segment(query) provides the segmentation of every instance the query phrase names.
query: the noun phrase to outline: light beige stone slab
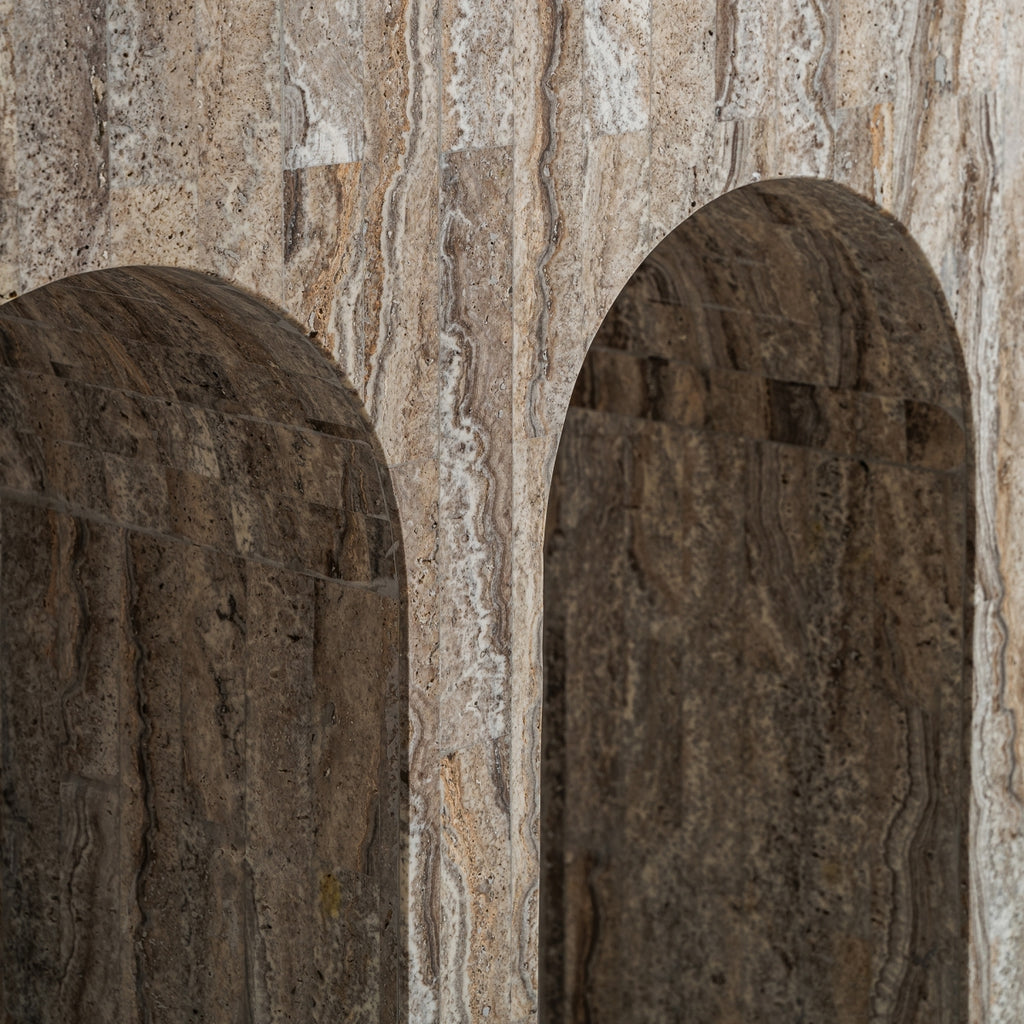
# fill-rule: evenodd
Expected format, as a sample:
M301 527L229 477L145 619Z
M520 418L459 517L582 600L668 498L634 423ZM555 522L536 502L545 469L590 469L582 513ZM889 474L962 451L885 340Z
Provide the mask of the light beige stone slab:
M408 717L408 767L409 775L408 838L408 903L407 907L409 1020L435 1021L438 1017L438 982L441 965L438 948L441 919L441 797L438 742L439 724L438 657L439 646L437 544L436 528L439 497L438 465L433 459L396 466L390 470L401 521L405 559L406 626L409 670Z
M175 183L142 184L112 189L110 195L110 258L112 263L126 266L144 264L163 266L192 266L196 261L197 237L199 232L197 190L192 180ZM138 232L139 223L146 224L146 232Z
M557 443L553 435L515 440L514 485L512 632L512 677L515 682L511 704L510 778L522 781L510 789L510 829L512 840L511 922L518 955L517 976L512 978L512 1016L517 1019L536 1014L538 1003L537 953L534 937L537 933L540 895L534 866L540 858L540 749L543 695L543 555L548 494Z
M887 101L864 108L847 108L836 111L836 131L834 169L835 179L863 196L872 198L875 203L884 209L890 208L893 200L893 104Z
M965 260L957 317L971 389L975 427L976 515L978 539L975 634L975 708L972 726L972 770L973 790L970 895L972 911L972 1013L977 1020L1009 1021L1015 1013L1024 976L1015 948L1024 921L1015 895L1024 884L1021 868L1022 796L1019 723L1024 701L1019 679L1021 601L1016 583L1022 562L1018 512L1021 490L1017 473L1020 423L1019 402L1008 397L1020 358L1018 337L1021 267L1015 255L1019 251L1022 175L1019 163L1005 161L1020 129L1003 122L1002 103L1013 103L1021 94L1017 84L1002 95L981 94L960 108L962 158L966 157L966 185L960 210L956 248ZM991 230L993 222L1011 225L1006 233Z
M773 119L758 118L719 122L715 127L715 157L711 164L712 172L705 184L701 205L731 190L778 174L779 166L776 157L776 123Z
M715 85L716 91L716 119L727 120L773 117L777 106L775 89L778 73L778 8L774 5L765 5L756 0L717 0Z
M15 8L14 0L0 0L0 136L0 187L5 193L15 186L17 179L17 165L16 161L18 105L15 56L14 12Z
M592 139L588 149L584 195L583 271L584 329L588 338L593 335L611 304L647 251L649 210L650 136L646 131Z
M584 181L586 165L586 140L582 101L582 66L585 43L583 13L564 5L543 4L523 11L521 23L535 15L546 28L531 61L542 83L539 97L533 95L533 84L528 78L517 82L517 101L530 115L516 120L514 248L515 392L525 403L513 402L517 436L535 436L560 427L549 418L557 403L557 395L570 386L579 367L572 365L574 357L560 358L579 340L582 330L582 279L580 256L583 241Z
M900 147L913 169L912 178L896 188L897 193L895 209L915 240L932 260L933 268L947 290L953 315L959 319L958 306L960 299L952 286L957 273L973 274L969 265L953 266L966 256L956 243L964 216L973 216L978 203L985 204L987 199L978 193L991 188L992 168L985 168L989 158L984 141L970 137L965 122L970 107L949 93L932 96L922 112L916 131L924 138L944 139L943 146L919 147L915 138L913 153L909 152L906 130L896 132L894 162L901 160ZM952 177L961 177L963 191L947 191L945 184ZM893 178L902 177L897 162ZM986 116L982 104L981 117Z
M358 162L362 156L364 140L363 84L364 80L362 22L363 0L341 0L337 2L298 0L282 0L283 51L283 81L281 106L284 165L287 170Z
M652 201L649 243L652 247L706 200L710 162L707 157L714 141L715 73L717 6L715 0L704 0L680 8L673 0L654 0L652 5L651 174Z
M399 10L373 5L367 11L367 148L363 165L362 206L365 228L365 251L360 314L363 318L364 345L362 375L352 382L360 390L390 464L437 457L438 421L434 404L438 386L438 306L439 166L437 143L441 104L438 58L439 35L430 0L418 0ZM397 132L390 125L398 103L402 111ZM409 401L410 392L426 400Z
M971 92L983 89L994 90L1000 88L1000 70L1005 60L1008 44L1019 37L1021 13L1015 6L1001 8L975 0L969 0L963 5L959 45L957 49L957 66L954 70L954 83L961 89Z
M505 819L508 810L507 742L483 742L468 749L441 755L442 801L442 923L441 1020L483 1020L493 1016L497 1021L511 1016L512 990L516 977L506 936L512 903L510 896L510 853L507 834L493 830L494 819Z
M13 16L15 86L19 100L17 149L19 250L26 267L22 286L101 265L106 242L109 175L107 121L107 68L103 8L18 4Z
M550 265L557 251L561 217L558 188L551 174L558 150L558 122L560 104L553 87L562 56L566 28L564 11L541 0L517 0L514 13L516 60L514 90L516 116L513 155L514 194L513 301L513 357L515 370L513 416L515 436L533 436L544 429L539 407L549 368L547 333L555 298L549 281ZM534 24L541 31L523 32L523 25Z
M584 91L588 99L586 114L589 131L593 134L619 134L645 131L649 122L650 90L650 71L649 62L651 25L649 0L584 0L583 9L585 39L584 60Z
M20 279L18 242L17 203L17 193L0 193L0 300L14 298L18 292Z
M286 305L307 332L316 338L321 347L332 354L354 388L361 381L363 372L362 343L362 322L358 304L363 255L361 212L361 164L355 163L284 171L284 248Z
M782 0L777 9L779 39L787 42L787 52L778 65L778 94L776 153L779 171L786 176L832 177L835 128L834 106L836 63L837 8L840 0L816 4L793 0Z
M485 738L496 742L507 737L508 709L510 567L512 395L512 323L506 303L511 283L511 254L506 225L511 222L511 162L508 150L485 150L451 154L444 167L441 387L440 404L441 422L440 455L441 488L439 561L445 585L441 595L442 749L463 749Z
M13 0L0 0L0 298L7 297L18 290L19 271L17 205L17 100L14 55L13 21L14 7Z
M507 299L513 282L510 239L512 167L509 149L453 152L443 167L439 547L439 741L444 802L441 889L441 1019L481 1019L484 1007L499 1017L507 1012L516 959L503 931L511 905L508 799L511 597L512 321Z
M120 0L107 6L106 39L109 73L106 81L110 146L110 178L112 187L154 186L194 180L198 168L200 111L196 107L196 5L194 0L157 0L153 3L140 3L135 0Z
M510 146L513 139L513 112L512 99L514 87L512 41L513 36L512 3L495 4L484 0L442 0L444 91L444 113L441 138L442 151Z
M283 227L280 116L281 76L280 53L280 10L278 0L257 0L242 9L226 0L199 0L196 11L196 35L198 46L197 84L202 113L198 182L199 244L207 252L206 263L219 274L279 304L283 298L281 263Z
M896 80L901 71L898 59L901 30L901 10L896 0L838 0L839 16L836 44L836 107L869 107L895 98Z

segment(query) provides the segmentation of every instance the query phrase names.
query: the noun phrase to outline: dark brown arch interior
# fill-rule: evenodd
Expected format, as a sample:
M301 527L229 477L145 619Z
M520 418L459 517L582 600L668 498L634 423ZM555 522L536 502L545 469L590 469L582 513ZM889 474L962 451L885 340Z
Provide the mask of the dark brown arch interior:
M19 1021L395 1021L400 1013L402 920L401 781L405 696L401 538L385 465L362 411L334 368L294 326L264 304L210 278L173 269L133 268L67 278L0 307L0 843L1 1017Z
M571 400L551 488L545 556L545 698L542 767L541 997L543 1021L604 1022L949 1022L966 1020L966 875L970 526L969 416L958 345L940 289L919 250L896 224L843 189L819 182L792 180L750 186L716 201L682 224L644 262L619 296L594 340Z

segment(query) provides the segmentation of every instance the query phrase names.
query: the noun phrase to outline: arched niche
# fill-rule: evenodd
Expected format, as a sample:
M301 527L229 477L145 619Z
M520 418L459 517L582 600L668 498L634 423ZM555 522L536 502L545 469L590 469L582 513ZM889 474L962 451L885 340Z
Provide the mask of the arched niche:
M400 837L404 702L401 540L386 467L357 401L324 356L278 312L211 278L176 270L132 268L63 279L0 308L0 780L2 1014L8 1021L394 1021L399 1019L403 898Z
M963 1024L966 1014L969 639L971 560L969 414L958 345L941 292L920 251L893 220L841 188L805 179L750 185L708 205L667 236L629 280L595 337L571 399L550 491L545 554L545 694L542 764L541 1004L544 1022L591 1022Z

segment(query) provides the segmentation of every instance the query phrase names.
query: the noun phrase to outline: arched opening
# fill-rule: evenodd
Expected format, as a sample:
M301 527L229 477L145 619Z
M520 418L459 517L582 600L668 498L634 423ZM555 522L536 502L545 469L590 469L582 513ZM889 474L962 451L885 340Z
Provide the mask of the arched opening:
M920 251L891 219L836 185L791 179L754 185L722 197L682 224L646 260L622 291L593 342L572 397L551 486L545 554L545 697L542 763L541 1020L552 1022L906 1022L966 1021L968 616L971 563L969 414L958 345L942 294Z
M64 279L0 307L0 843L1 1017L14 1021L396 1021L400 1016L403 913L401 840L404 707L401 540L386 467L357 401L322 354L280 314L216 280L178 270L133 268Z

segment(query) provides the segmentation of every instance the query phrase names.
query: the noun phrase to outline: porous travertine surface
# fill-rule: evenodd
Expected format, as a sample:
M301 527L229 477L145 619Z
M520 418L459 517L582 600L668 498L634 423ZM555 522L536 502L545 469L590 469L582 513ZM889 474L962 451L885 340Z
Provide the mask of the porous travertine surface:
M533 1021L537 1012L544 527L551 473L564 418L590 340L637 265L686 217L739 186L775 178L826 179L877 205L904 226L935 274L948 304L967 377L966 447L973 453L970 493L972 708L969 731L970 821L967 865L969 1020L1016 1024L1024 998L1024 780L1021 774L1022 534L1019 394L1024 13L1013 4L839 0L827 5L791 0L439 0L119 0L99 6L64 0L0 0L0 291L11 298L80 272L136 265L179 267L212 275L292 319L333 357L365 407L392 477L404 545L409 704L407 862L408 1017L417 1021Z

